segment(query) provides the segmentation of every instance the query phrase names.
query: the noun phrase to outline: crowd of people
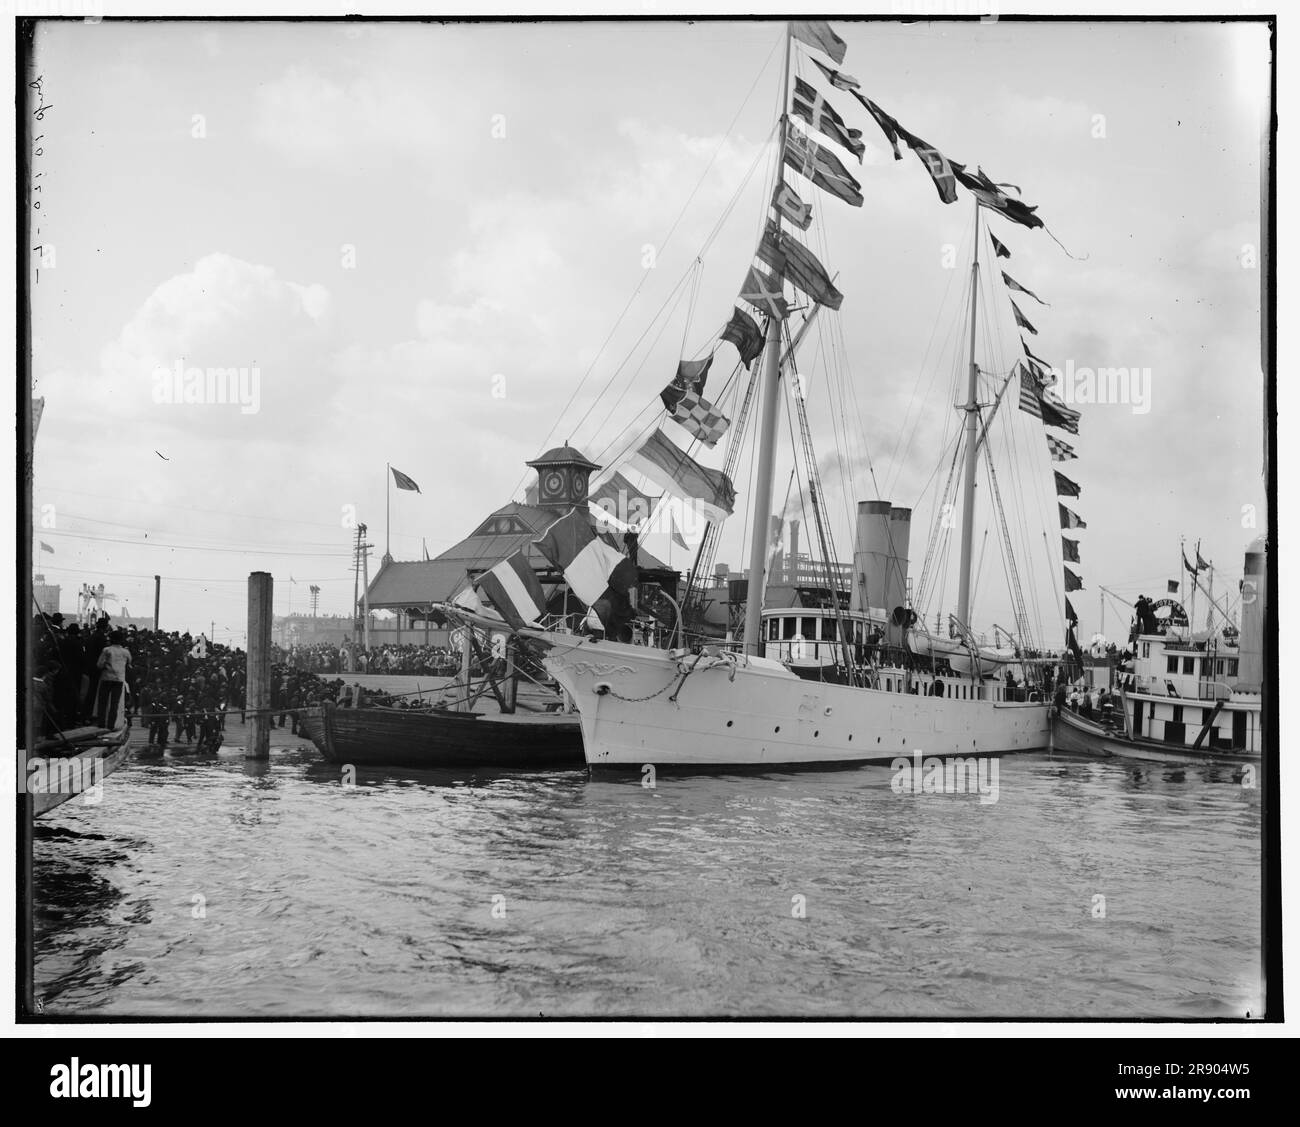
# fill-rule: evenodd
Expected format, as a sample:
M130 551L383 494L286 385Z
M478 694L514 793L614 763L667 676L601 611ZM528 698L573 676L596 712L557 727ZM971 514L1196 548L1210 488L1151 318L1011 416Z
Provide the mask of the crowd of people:
M1114 694L1105 687L1093 689L1084 684L1070 685L1063 682L1057 687L1053 702L1058 713L1067 708L1086 719L1101 722L1105 722L1113 716L1115 711Z
M361 673L403 675L452 676L459 670L459 654L447 648L429 645L388 643L374 647L369 652L351 644L318 643L275 648L277 659L293 669L314 673L332 674Z
M238 713L242 723L247 717L244 651L181 632L113 628L107 614L92 625L65 622L63 614L35 617L36 663L33 691L39 734L46 736L85 725L111 729L135 722L148 729L150 745L219 746L229 714ZM459 671L459 657L446 648L413 644L380 646L367 655L360 647L325 644L289 648L273 647L271 685L272 723L298 734L301 709L328 700L347 708L380 705L415 708L428 705L426 699L348 684L340 673L376 673L451 676Z

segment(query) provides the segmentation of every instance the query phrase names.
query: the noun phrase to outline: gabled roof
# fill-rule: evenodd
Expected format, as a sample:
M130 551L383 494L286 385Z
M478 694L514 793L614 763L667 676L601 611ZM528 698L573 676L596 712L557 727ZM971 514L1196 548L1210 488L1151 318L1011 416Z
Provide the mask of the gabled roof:
M550 570L549 563L532 544L561 514L554 510L512 502L494 512L481 523L476 531L431 561L391 561L383 565L370 584L368 598L371 609L417 607L448 600L464 586L470 572L477 573L488 569L522 547L533 567L540 571ZM649 569L666 568L665 564L641 547L638 561L641 567Z

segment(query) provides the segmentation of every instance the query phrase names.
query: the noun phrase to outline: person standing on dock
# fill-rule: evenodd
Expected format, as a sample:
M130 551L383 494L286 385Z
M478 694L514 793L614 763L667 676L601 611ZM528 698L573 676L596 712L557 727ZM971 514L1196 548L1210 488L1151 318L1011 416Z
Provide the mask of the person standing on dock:
M124 645L125 637L121 630L113 632L108 644L100 652L96 662L99 673L96 702L97 724L102 728L115 728L132 657Z

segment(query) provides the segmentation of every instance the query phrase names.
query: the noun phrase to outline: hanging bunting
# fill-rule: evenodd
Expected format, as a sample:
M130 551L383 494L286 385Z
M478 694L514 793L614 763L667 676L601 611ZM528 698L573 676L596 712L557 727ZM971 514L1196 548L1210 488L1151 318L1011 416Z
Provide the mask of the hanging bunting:
M788 315L789 309L783 297L782 283L756 267L751 267L746 277L740 297L755 306L760 312L774 317L779 320L784 320Z
M861 164L865 151L861 130L848 127L835 109L827 103L822 95L813 87L802 79L796 78L792 101L792 112L809 123L812 128L826 136L854 154Z
M1074 498L1080 496L1081 491L1081 487L1076 483L1058 471L1054 471L1056 490L1057 495Z
M1079 553L1078 549L1079 541L1061 537L1062 545L1063 559L1068 562L1080 563Z
M817 186L854 206L862 206L864 202L860 184L844 167L833 152L818 144L796 127L792 121L787 121L783 151L783 159L787 165Z
M997 212L1016 223L1031 228L1044 226L1043 221L1034 214L1036 207L1027 205L1006 195L1001 188L1009 187L1020 193L1015 185L994 183L980 168L973 174L967 171L964 166L954 165L954 173L957 179L975 195L981 205Z
M1064 576L1064 588L1066 592L1077 591L1083 589L1082 579L1069 568L1063 566Z
M1003 244L990 232L989 236L995 252L996 256L1009 259L1011 256L1009 249Z
M680 361L675 379L661 391L661 398L667 410L673 411L684 393L691 390L698 394L703 392L713 357L711 353L706 359L695 361Z
M776 188L772 200L772 206L790 223L801 230L807 230L811 222L812 208L810 204L805 204L791 187L783 182Z
M1057 463L1078 458L1074 449L1062 440L1047 433L1046 439L1051 459Z
M1060 527L1063 529L1086 529L1087 525L1081 518L1066 507L1058 502L1058 507L1060 519Z
M891 145L895 160L901 160L902 156L899 146L900 136L904 135L906 131L899 126L898 122L873 102L862 95L856 90L851 90L852 95L859 101L872 117Z
M712 448L729 427L731 421L712 404L705 400L695 390L687 390L681 394L671 411L671 417L679 424L707 447Z
M1018 326L1029 331L1032 335L1037 335L1037 329L1026 319L1013 300L1009 299L1015 320Z
M695 505L710 522L719 523L734 511L735 491L732 482L724 472L699 465L667 437L662 430L656 430L626 461L627 467L642 474L673 495Z
M721 340L730 343L737 348L742 362L747 370L754 360L762 351L764 343L763 335L754 319L747 313L739 308L733 308L733 314L720 336Z
M1050 305L1034 293L1023 286L1012 278L1004 271L1001 272L1004 283L1012 290L1024 293L1045 306Z
M809 296L812 300L833 310L839 310L844 297L833 285L826 270L811 252L796 240L782 233L774 222L768 222L757 252L759 258L786 280Z
M832 84L834 87L844 90L853 90L861 85L856 78L827 66L813 57L811 60Z
M1026 341L1021 336L1022 349L1029 358L1045 368L1050 369L1053 367L1050 363L1032 353Z
M1041 420L1043 416L1040 389L1033 375L1023 363L1018 371L1020 388L1019 403L1020 409Z

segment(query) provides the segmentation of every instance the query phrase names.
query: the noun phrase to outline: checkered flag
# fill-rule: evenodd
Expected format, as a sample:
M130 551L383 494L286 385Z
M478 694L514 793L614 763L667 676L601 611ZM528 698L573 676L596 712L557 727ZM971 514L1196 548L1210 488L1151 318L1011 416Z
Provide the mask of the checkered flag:
M1060 462L1077 458L1077 455L1072 447L1063 441L1051 435L1047 435L1046 440L1052 460L1056 462Z
M672 414L673 419L690 432L706 446L712 448L729 427L731 421L716 408L692 389L684 392L674 408Z

